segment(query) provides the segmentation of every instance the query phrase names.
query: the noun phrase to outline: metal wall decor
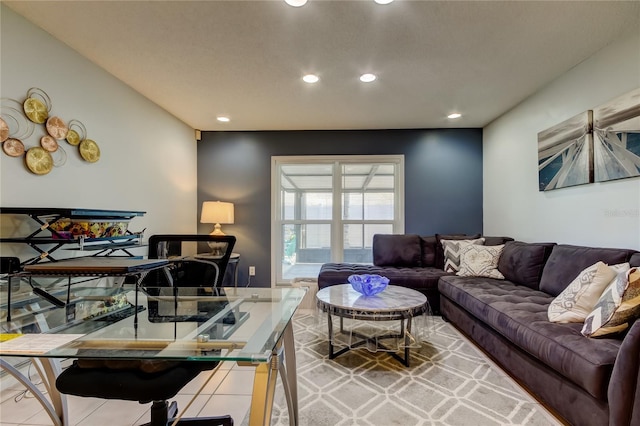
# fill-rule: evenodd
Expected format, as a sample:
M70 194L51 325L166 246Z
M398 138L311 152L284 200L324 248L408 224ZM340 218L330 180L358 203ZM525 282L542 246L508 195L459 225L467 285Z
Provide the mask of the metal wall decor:
M8 98L0 98L0 141L4 153L11 157L23 157L28 170L37 175L46 175L55 167L62 167L67 162L67 154L60 141L66 141L70 146L77 147L80 158L89 163L94 163L98 161L101 153L98 144L93 140L87 138L87 130L83 123L76 119L72 119L66 122L60 116L51 115L52 103L48 95L41 89L33 87L28 90L26 98L23 102ZM37 125L43 130L42 134L36 134L38 145L27 148L24 143L34 135Z
M593 109L586 111L550 128L538 133L538 160L539 190L544 191L584 184L628 178L640 177L640 87Z

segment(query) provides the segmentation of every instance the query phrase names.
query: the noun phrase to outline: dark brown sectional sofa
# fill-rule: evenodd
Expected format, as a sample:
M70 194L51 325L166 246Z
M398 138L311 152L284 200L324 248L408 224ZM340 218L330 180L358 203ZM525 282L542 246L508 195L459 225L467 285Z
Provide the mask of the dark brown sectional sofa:
M640 253L634 250L584 247L551 243L524 243L505 238L486 237L490 246L506 242L497 269L505 276L504 280L481 277L462 277L442 271L442 250L438 251L439 240L450 238L472 239L477 236L443 236L425 237L406 235L386 235L374 237L374 265L326 264L321 270L318 280L320 288L344 282L350 273L376 273L390 277L390 284L407 286L426 294L433 309L469 337L506 371L567 422L574 425L640 425L640 343L640 322L636 322L625 335L602 338L588 338L581 334L582 323L552 323L548 321L547 309L552 300L584 269L598 261L613 264L628 262L633 266L640 266ZM419 261L416 255L416 238L420 247ZM417 260L417 265L409 266L409 262Z

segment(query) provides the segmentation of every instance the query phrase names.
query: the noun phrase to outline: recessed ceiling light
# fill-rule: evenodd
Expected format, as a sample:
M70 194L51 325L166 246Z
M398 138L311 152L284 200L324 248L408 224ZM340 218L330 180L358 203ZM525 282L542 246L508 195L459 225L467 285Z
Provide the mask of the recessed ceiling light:
M367 83L372 82L377 79L375 75L370 73L365 73L367 74L362 74L360 77L360 81Z
M375 2L375 3L379 4L384 5L388 4L394 1L395 0L374 0Z
M307 0L285 0L286 3L291 6L296 7L300 7L306 4L307 2Z
M218 116L216 117L217 121L222 122L229 122L230 120L230 118L226 116Z
M319 81L319 77L316 75L312 74L308 74L302 77L304 78L301 79L307 83L315 83Z
M456 119L461 117L462 115L459 113L453 113L446 116L450 119Z

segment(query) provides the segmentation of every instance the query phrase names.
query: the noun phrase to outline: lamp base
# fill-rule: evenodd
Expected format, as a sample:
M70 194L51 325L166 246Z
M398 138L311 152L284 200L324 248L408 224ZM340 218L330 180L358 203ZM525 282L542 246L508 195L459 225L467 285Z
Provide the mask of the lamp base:
M222 257L226 248L227 243L221 242L207 242L208 246L210 247L212 256L217 257ZM215 223L214 230L209 234L212 236L222 236L226 235L221 231L221 226L219 223Z

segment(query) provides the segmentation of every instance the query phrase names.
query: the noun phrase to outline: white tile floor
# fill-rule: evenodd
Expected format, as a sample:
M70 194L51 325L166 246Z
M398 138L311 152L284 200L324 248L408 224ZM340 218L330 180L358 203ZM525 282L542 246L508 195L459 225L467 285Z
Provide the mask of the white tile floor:
M185 417L231 415L236 425L240 425L247 414L250 406L253 381L253 367L240 367L231 362L225 362L185 413ZM149 409L151 404L140 404L136 402L87 398L67 396L70 426L113 426L140 425L150 421ZM23 395L24 387L6 374L0 381L0 426L33 426L52 425L53 423L36 399L29 395ZM176 397L179 409L184 409L197 391L208 377L207 372L204 372L185 387ZM23 374L28 373L24 369Z

